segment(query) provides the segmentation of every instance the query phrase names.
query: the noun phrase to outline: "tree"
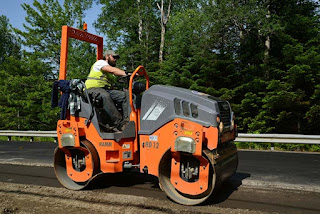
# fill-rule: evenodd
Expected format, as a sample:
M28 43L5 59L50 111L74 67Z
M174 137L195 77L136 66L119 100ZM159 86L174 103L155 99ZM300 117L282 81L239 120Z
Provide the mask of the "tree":
M1 68L3 64L7 57L13 56L19 58L21 57L20 48L21 48L10 26L8 18L5 16L1 15L0 18L0 47L1 45L0 54L0 66Z
M0 74L1 78L0 83L0 109L2 113L0 116L2 129L47 130L55 129L58 109L51 110L50 105L51 91L53 82L56 77L60 58L60 49L61 29L62 25L71 25L76 24L81 26L85 8L91 5L92 0L83 1L79 2L74 0L66 0L62 7L58 1L50 0L45 0L42 4L35 0L33 6L26 4L22 4L28 15L26 18L28 25L24 25L26 31L15 29L15 31L23 39L17 40L18 36L11 34L12 41L21 41L26 48L19 59L15 56L6 56L4 63L1 64ZM82 44L71 39L69 50L69 67L68 72L73 74L68 77L77 78L85 78L89 72L91 65L95 60L94 48L87 44ZM6 26L2 19L1 26ZM5 32L11 32L9 28Z
M292 0L285 3L281 1L273 1L270 5L271 20L275 15L279 26L270 36L273 45L271 45L268 56L268 61L260 65L261 68L268 71L268 75L261 76L267 85L265 89L267 89L260 92L262 100L261 110L251 122L248 126L248 131L255 132L299 133L318 133L314 127L314 121L319 121L319 115L317 112L318 101L314 99L317 90L317 86L320 82L319 75L319 66L315 63L319 58L319 24L316 12L317 4L312 1L298 1Z
M240 132L268 133L266 132L289 133L320 134L317 125L320 121L320 88L319 63L320 55L318 2L310 0L289 0L285 1L275 0L243 0L239 1L225 0L210 1L204 0L161 1L157 0L99 0L102 6L102 12L95 23L98 32L107 35L107 47L118 50L122 56L118 66L130 71L141 64L145 66L150 76L152 83L167 84L204 92L230 101L235 112ZM85 8L91 5L92 1L84 1L66 0L62 6L55 0L47 0L42 4L35 0L33 6L23 5L28 14L26 32L15 31L22 36L23 45L28 47L28 52L21 54L18 37L7 27L1 28L3 37L0 42L6 41L0 56L4 63L1 64L2 92L0 100L2 108L8 103L11 108L0 109L12 118L25 117L27 111L25 106L35 106L40 109L39 101L33 86L22 87L37 80L36 88L42 88L45 97L49 91L40 87L39 83L46 87L46 83L41 81L40 75L47 80L55 76L59 60L61 25L82 25ZM95 57L94 50L90 45L70 40L68 77L77 78L85 78ZM32 103L21 97L21 102L9 101L9 94L22 97L24 92L38 102ZM19 90L13 91L9 80L19 86ZM35 111L31 118L36 118L41 113ZM11 124L3 115L6 126ZM18 63L14 56L19 57L19 52L21 58ZM13 127L17 127L18 122L15 120ZM7 26L5 20L1 26ZM27 123L32 123L30 119L26 119ZM20 121L20 127L26 127Z
M19 40L17 36L13 32L11 28L8 24L9 20L5 17L1 17L0 23L2 32L6 39L3 45L3 49L6 53L1 53L0 57L2 60L0 68L0 112L0 125L1 129L22 129L26 130L30 129L43 130L49 130L53 129L52 123L55 117L55 111L51 111L49 108L50 104L50 98L51 84L45 80L43 75L38 75L38 71L44 69L48 69L45 64L37 59L30 57L25 57L21 52Z
M111 49L117 49L121 55L121 59L119 62L119 66L129 70L134 70L138 65L142 64L147 67L153 63L158 61L158 55L156 50L158 49L160 42L159 32L157 26L158 26L156 14L156 3L150 0L146 1L128 0L112 1L100 0L99 2L102 6L102 12L95 23L98 32L105 34L108 39L107 47Z
M50 71L41 71L47 76L51 78L56 78L56 77L60 62L60 51L61 29L63 25L74 26L78 28L82 28L84 13L92 4L92 0L79 1L71 0L65 0L62 6L58 0L45 0L42 4L38 1L34 0L33 5L25 4L27 3L22 4L23 9L27 12L26 21L29 24L24 24L25 32L17 29L14 30L22 37L22 44L29 49L25 54L28 56L32 55L51 66ZM80 45L72 39L70 40L69 60L73 61L73 54L79 54L74 52L80 49ZM77 60L77 68L71 67L68 68L69 71L76 71L80 67L85 68L88 73L91 67L86 64L87 60ZM94 62L94 56L91 55L92 50L84 51L87 49L92 49L92 47L84 44L82 52L87 54L82 57L93 60L91 61ZM73 46L77 50L73 50L72 50ZM85 66L81 65L83 62Z
M163 52L165 43L165 39L166 27L170 17L171 7L171 0L169 0L169 2L167 8L167 12L165 11L164 6L164 2L165 1L161 0L161 6L157 3L158 8L160 12L160 18L161 32L161 36L159 52L159 63L162 63L163 61Z

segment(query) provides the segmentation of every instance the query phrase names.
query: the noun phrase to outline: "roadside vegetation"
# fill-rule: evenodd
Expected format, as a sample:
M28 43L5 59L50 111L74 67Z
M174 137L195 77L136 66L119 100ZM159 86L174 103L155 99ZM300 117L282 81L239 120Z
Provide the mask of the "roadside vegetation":
M277 143L273 144L269 143L261 143L243 142L238 142L236 143L237 149L261 150L266 150L285 151L305 152L320 152L320 150L319 145L303 144L281 144Z
M7 17L0 14L0 129L7 130L54 130L59 114L59 109L51 109L50 104L52 83L57 79L59 72L61 25L68 25L81 29L88 8L97 3L101 6L101 11L96 11L95 31L106 39L106 48L116 49L120 54L119 66L128 71L132 71L139 65L144 65L151 78L152 84L167 84L199 91L228 100L231 104L236 116L239 133L320 134L320 77L319 2L311 0L242 0L238 1L224 0L215 1L201 0L172 1L168 0L120 0L116 1L102 0L86 0L82 1L66 0L62 3L56 0L46 0L41 3L36 0L31 4L21 4L27 14L24 29L13 29ZM68 78L86 78L92 64L95 60L95 48L86 43L80 43L71 39L68 60ZM301 146L285 144L278 149L319 151L319 146L305 145ZM261 147L266 148L271 145L254 145L248 143L237 146L253 148Z

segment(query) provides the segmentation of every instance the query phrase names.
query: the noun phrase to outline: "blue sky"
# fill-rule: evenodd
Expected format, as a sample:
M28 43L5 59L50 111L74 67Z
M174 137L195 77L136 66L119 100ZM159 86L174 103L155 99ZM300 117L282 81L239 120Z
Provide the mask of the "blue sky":
M22 3L26 3L32 5L33 1L34 0L0 0L0 15L5 15L9 20L10 24L14 27L19 29L24 30L23 25L23 23L26 23L25 20L26 13L21 6ZM94 3L92 8L90 10L86 11L86 16L84 20L85 20L88 25L88 32L92 33L96 33L93 26L92 27L93 22L97 19L97 17L100 12L100 8ZM65 0L60 0L58 1L62 4ZM40 3L43 3L43 0L39 0Z

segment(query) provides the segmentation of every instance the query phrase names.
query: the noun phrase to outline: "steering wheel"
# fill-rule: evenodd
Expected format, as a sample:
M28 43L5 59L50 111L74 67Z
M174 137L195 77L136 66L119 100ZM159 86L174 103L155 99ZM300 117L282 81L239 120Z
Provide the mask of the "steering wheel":
M129 84L130 78L131 75L127 74L126 76L122 76L118 77L117 83L118 82L119 83L125 83Z
M127 75L123 76L118 77L118 78L117 82L120 83L125 83L129 84L130 78L133 73L134 72L126 72L126 74ZM139 77L137 76L142 76L138 74L138 73L136 74L135 74L134 78Z

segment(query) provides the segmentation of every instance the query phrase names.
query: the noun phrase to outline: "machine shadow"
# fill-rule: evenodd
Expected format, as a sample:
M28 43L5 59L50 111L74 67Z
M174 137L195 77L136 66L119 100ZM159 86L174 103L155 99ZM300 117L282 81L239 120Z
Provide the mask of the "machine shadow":
M129 187L137 185L146 184L152 184L151 188L156 189L160 189L158 182L158 178L155 176L150 175L137 172L125 172L121 173L117 173L103 174L99 176L92 180L88 186L88 189L103 189L114 186L119 187Z
M150 183L152 189L161 191L160 186L159 188L158 177L154 176L137 172L125 172L123 173L116 173L104 174L97 177L89 184L88 189L103 189L108 188L113 186L120 187L130 187L143 184L148 184L148 188L150 188ZM234 175L223 184L222 184L220 188L215 190L212 195L203 205L207 205L218 204L223 202L228 199L233 192L238 190L238 188L242 185L242 181L251 175L247 173L237 172Z
M228 199L233 192L238 190L238 188L242 185L242 181L247 178L251 176L251 174L239 172L235 172L233 176L220 186L220 188L214 190L213 194L212 195L204 204L218 204L223 202Z

